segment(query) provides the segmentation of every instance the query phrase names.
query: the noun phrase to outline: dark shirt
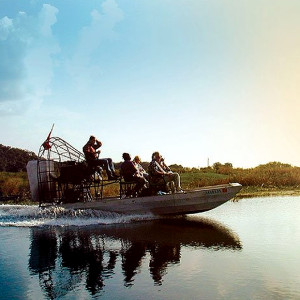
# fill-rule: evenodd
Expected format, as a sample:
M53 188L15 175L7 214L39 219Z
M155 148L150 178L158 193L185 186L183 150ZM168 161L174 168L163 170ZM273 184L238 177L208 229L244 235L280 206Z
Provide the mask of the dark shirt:
M132 181L134 179L134 175L137 174L137 170L132 161L128 160L127 160L123 162L121 166L121 174L124 178L125 181Z

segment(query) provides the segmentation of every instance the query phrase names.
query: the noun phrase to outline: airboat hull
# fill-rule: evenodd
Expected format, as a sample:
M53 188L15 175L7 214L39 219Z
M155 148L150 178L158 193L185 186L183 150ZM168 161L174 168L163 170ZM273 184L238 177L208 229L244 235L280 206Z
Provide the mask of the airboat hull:
M143 214L164 215L178 215L198 213L207 211L215 208L223 204L234 197L239 192L242 187L239 183L235 183L205 187L197 190L189 191L185 193L165 195L161 195L142 197L118 199L120 198L109 198L96 201L79 202L60 204L56 206L66 209L84 210L88 209L106 211L122 214Z

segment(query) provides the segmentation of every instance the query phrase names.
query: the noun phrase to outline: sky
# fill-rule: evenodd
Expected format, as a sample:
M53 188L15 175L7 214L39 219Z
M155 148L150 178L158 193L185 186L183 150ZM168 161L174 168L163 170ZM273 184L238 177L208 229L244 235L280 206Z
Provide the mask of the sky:
M188 167L204 167L215 162L232 163L234 167L251 168L274 160L300 167L299 115L300 111L300 0L121 0L27 0L0 0L0 144L37 152L54 124L53 136L59 136L80 150L92 134L103 142L101 156L110 157L117 162L121 161L123 152L138 155L145 161L150 161L152 152L159 151L169 165L176 163Z

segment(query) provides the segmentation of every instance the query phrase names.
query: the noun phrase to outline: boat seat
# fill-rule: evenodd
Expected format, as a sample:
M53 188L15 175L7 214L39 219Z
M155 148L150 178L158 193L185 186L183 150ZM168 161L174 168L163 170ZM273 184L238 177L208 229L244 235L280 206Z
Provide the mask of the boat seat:
M89 169L85 166L81 164L77 164L79 165L69 166L62 166L60 169L60 174L57 180L61 183L80 184L85 180L89 180L91 173Z
M110 185L114 184L119 183L119 179L115 179L111 180L107 179L104 175L105 172L101 166L94 166L89 164L85 161L81 162L63 162L60 167L58 176L53 176L53 180L58 183L58 189L60 194L59 199L64 202L74 201L74 199L79 199L85 201L91 201L93 198L98 200L102 200L103 196L104 187Z
M72 163L66 162L68 163L63 163L59 170L59 176L57 176L56 181L58 184L60 195L59 199L65 202L73 202L79 199L85 201L89 201L93 198L90 191L91 187L95 188L96 192L100 194L100 184L102 180L102 168L98 167L93 167L89 166L86 162Z
M118 183L119 183L120 179L119 178L113 179L108 179L106 173L102 167L100 166L94 166L87 163L89 165L88 166L93 174L93 180L92 184L95 190L95 196L94 194L95 199L100 200L104 199L103 198L104 187Z
M136 182L134 181L124 181L126 180L122 177L121 177L119 182L120 186L120 199L125 198L129 198L134 196L134 189L136 185Z
M149 179L149 187L151 195L155 195L160 191L164 192L168 192L167 184L163 177L159 178L159 180L157 179L154 180L154 178L150 176Z

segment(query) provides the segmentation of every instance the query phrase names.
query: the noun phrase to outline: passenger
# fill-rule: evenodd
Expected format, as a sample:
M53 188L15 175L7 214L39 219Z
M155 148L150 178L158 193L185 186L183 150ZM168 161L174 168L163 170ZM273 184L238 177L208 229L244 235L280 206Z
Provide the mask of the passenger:
M162 168L158 162L159 162L160 158L160 156L158 152L154 152L152 155L152 159L148 167L148 171L150 178L150 186L163 186L163 192L165 192L165 191L169 192L169 190L166 183L167 183L165 179L164 178L165 172Z
M142 166L141 164L141 160L139 156L135 156L133 160L133 162L135 166L139 172L140 173L141 173L146 180L149 181L149 175Z
M131 160L131 156L127 153L123 153L122 158L123 156L124 161L121 165L121 174L124 178L125 181L130 182L136 182L136 184L134 190L135 195L137 195L141 193L144 188L147 188L148 182L144 177L142 173L140 173Z
M163 157L161 156L160 160L160 164L163 169L165 170L163 171L170 172L172 173L171 169L166 165Z
M183 191L180 185L180 177L178 173L172 172L168 166L164 163L164 161L159 153L160 152L154 152L152 155L152 160L149 166L149 172L151 179L151 181L155 184L160 184L164 181L165 182L167 186L166 185L167 192L171 190L168 186L168 183L172 183L173 181L175 188L175 190L171 192L183 193Z
M100 166L104 168L107 174L109 180L115 180L119 177L115 174L115 170L114 165L111 158L103 158L99 159L99 155L101 151L96 149L101 148L102 144L102 143L93 136L90 136L89 141L84 145L83 150L87 163L92 166Z
M177 172L173 172L165 163L164 158L161 157L160 160L160 164L163 169L167 174L173 182L175 186L175 192L179 193L183 193L184 192L181 187L180 184L180 176Z

